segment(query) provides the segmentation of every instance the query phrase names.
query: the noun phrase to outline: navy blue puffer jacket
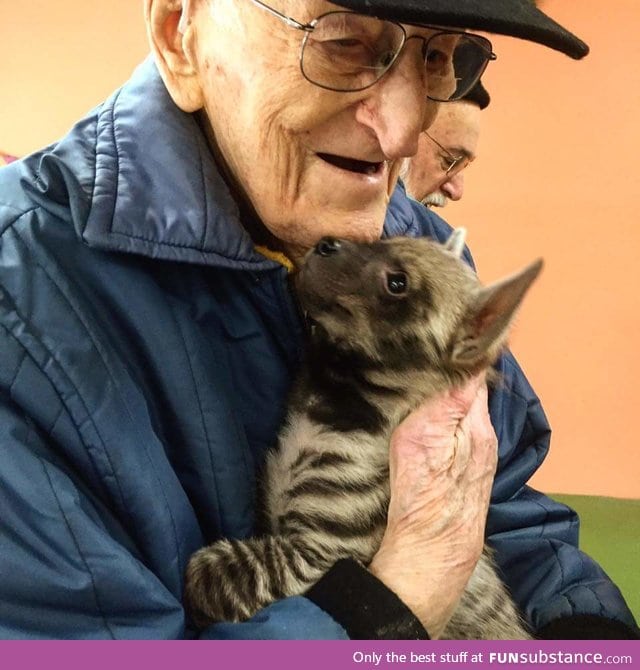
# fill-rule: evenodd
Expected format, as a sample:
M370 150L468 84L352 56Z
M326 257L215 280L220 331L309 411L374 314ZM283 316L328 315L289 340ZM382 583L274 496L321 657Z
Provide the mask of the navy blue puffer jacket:
M174 107L151 61L147 61L124 87L77 125L60 143L0 170L0 638L193 638L181 604L183 573L191 552L220 536L246 537L253 533L256 473L282 422L286 395L301 358L302 327L292 299L285 269L256 252L193 117ZM599 567L577 549L578 522L573 512L525 486L547 451L550 432L541 406L514 359L508 354L499 362L505 384L492 394L490 411L500 443L500 458L487 531L514 596L537 630L578 621L621 635L635 624L620 594ZM245 624L217 624L198 634L211 638L345 638L352 626L313 598L295 597L275 603ZM429 235L444 240L447 226L397 189L390 206L384 234ZM329 579L322 602L332 600Z

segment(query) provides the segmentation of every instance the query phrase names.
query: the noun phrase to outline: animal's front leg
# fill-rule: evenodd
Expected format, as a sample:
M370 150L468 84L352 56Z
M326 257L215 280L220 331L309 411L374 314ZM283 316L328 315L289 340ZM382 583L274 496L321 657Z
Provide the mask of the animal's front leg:
M330 567L336 556L327 558L307 545L302 537L266 536L245 540L221 540L198 551L191 558L187 568L185 591L185 605L195 624L201 628L217 621L229 621L234 622L246 620L268 604L285 597L301 594L320 578Z

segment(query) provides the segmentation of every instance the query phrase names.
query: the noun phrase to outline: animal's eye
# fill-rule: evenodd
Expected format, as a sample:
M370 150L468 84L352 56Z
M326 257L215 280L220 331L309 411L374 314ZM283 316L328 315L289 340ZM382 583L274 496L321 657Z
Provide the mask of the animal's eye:
M389 293L395 296L404 295L408 289L408 279L406 273L402 272L388 272L386 275L386 288Z

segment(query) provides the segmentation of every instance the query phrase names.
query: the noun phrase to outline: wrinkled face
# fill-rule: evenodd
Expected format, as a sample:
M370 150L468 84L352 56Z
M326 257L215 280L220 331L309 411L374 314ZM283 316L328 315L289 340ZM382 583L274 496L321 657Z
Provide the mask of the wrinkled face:
M396 64L375 86L356 93L332 92L313 85L301 75L299 60L303 31L293 29L247 0L213 0L196 4L190 27L193 36L189 43L207 115L221 155L234 181L252 204L265 226L296 255L327 235L370 241L380 237L389 198L395 185L400 159L415 154L420 132L430 124L437 110L437 103L427 101L425 69L421 53L422 40L409 40ZM271 0L274 8L305 24L323 13L341 8L320 0ZM431 31L408 28L408 34L432 35Z
M433 345L434 340L444 351L466 307L469 297L478 286L477 276L456 255L446 250L443 245L424 239L394 238L369 244L356 244L343 240L322 240L315 250L308 254L299 276L297 286L300 302L309 317L323 328L329 339L382 360L388 355L389 341L403 339L420 347Z
M471 159L476 157L480 128L480 108L472 103L461 101L441 105L435 120L428 132L446 151L441 150L424 132L420 137L417 154L408 162L404 179L407 191L412 197L426 205L437 206L445 206L448 200L460 200L464 190L464 171L454 172L447 175L446 170L450 163L450 155L457 157L463 155Z

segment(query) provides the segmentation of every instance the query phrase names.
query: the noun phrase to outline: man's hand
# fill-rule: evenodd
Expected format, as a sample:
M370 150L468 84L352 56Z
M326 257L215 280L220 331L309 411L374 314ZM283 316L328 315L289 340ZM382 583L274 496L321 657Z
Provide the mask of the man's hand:
M387 527L381 546L369 567L372 573L397 594L421 621L433 640L441 635L456 606L482 552L486 517L497 460L497 440L488 415L485 378L474 378L465 386L426 403L410 414L394 432L390 447L390 474L391 494Z

